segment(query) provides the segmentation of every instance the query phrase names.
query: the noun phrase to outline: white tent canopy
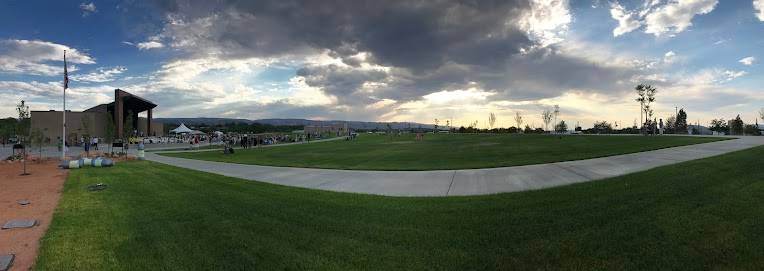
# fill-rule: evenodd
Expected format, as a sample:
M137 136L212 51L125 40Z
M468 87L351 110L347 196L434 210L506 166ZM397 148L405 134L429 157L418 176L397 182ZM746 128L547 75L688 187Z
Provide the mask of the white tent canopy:
M193 131L187 127L182 123L181 124L181 125L176 128L172 130L170 130L171 133L182 134L186 133L190 133Z

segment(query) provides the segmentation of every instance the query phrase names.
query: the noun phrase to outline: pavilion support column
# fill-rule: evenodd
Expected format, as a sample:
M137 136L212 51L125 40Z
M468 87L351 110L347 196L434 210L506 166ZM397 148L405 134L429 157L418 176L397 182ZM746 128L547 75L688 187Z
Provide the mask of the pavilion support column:
M115 92L115 98L114 117L114 121L116 128L116 137L121 138L124 134L124 105L123 100L120 94L118 88Z
M147 116L146 132L146 136L153 136L152 133L151 127L152 119L152 109L148 109Z

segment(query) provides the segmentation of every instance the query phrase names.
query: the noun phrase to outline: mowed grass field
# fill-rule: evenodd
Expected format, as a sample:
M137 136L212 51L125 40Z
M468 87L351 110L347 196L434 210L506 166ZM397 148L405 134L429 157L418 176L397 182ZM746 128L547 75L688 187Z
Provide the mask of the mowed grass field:
M426 134L424 141L415 141L415 135L410 134L394 136L361 134L355 141L336 141L276 147L256 148L245 150L237 150L234 155L225 155L220 151L188 153L165 153L161 155L185 158L246 164L298 167L363 170L424 170L484 168L535 164L592 158L645 151L677 146L711 142L724 139L707 137L650 136L579 136L524 135L490 134Z
M71 171L53 221L42 243L35 269L40 270L525 270L529 269L626 270L762 270L764 265L764 171L760 170L764 146L715 157L682 163L615 178L536 191L481 196L434 198L397 198L310 190L243 180L167 166L146 161L122 163L113 168L88 168ZM86 186L95 183L108 183L109 189L98 192L88 192Z

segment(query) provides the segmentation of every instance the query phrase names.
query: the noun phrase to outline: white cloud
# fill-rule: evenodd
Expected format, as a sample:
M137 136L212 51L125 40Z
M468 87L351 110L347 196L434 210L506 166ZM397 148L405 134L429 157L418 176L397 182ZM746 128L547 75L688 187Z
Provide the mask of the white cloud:
M0 81L0 116L16 116L15 106L21 99L25 101L33 111L61 110L63 89L61 81L44 82L34 81L25 82L19 81ZM76 111L83 110L102 103L113 101L113 91L117 87L104 85L86 87L74 86L66 90L67 98L67 109Z
M0 89L7 91L11 91L17 93L22 93L28 97L52 96L56 95L60 95L63 89L62 82L47 82L47 83L35 81L28 82L14 81L0 81Z
M30 106L30 109L37 110L60 109L63 90L63 83L60 81L42 82L36 81L25 82L21 81L0 81L0 95L4 99L0 99L0 103L7 102L9 99L16 103L22 99L27 101L31 101L38 106ZM113 98L113 91L116 87L105 85L83 87L79 86L71 86L66 90L67 96L67 109L79 110L91 107L100 103L107 102Z
M52 65L48 62L55 61L63 61L63 56L64 50L66 50L68 63L81 64L94 64L96 60L88 55L68 46L44 41L34 40L0 40L0 72L29 74L40 75L59 75L63 73L63 64ZM70 67L70 71L75 71L76 67Z
M613 36L617 37L626 33L628 33L642 26L642 23L639 18L637 14L628 11L624 8L617 2L612 2L610 12L612 18L618 21L618 25L613 31Z
M726 77L726 81L730 81L743 76L747 75L747 72L745 71L739 71L725 70L722 74Z
M95 82L99 83L113 81L115 76L120 74L127 70L125 67L117 66L109 69L101 68L96 69L96 71L90 73L79 75L71 75L69 79L76 81Z
M756 17L761 21L764 21L764 0L753 0L753 5L755 12Z
M673 35L682 32L692 25L692 20L694 16L711 13L719 1L717 0L686 0L684 1L672 1L665 5L659 7L645 16L645 22L646 26L645 33L652 34L659 36L666 34Z
M140 50L146 50L159 48L163 48L164 46L161 42L157 41L148 41L144 42L141 42L135 45Z
M642 26L646 26L644 32L650 34L657 36L667 35L672 36L684 31L691 26L693 18L697 15L707 14L714 10L719 0L672 0L662 4L660 0L645 1L640 10L629 11L622 6L617 2L611 3L611 17L618 21L618 25L613 31L613 36L619 36L638 29Z
M497 112L500 125L508 126L509 117L504 117L502 111L508 109L508 106L503 106L496 104L490 104L490 97L496 94L477 88L464 89L447 91L448 90L434 92L424 96L419 100L400 103L383 102L387 107L387 113L381 117L395 121L410 121L415 118L419 121L430 122L435 118L443 119L443 126L446 118L455 122L452 126L467 126L476 119L483 119L490 112Z
M156 49L165 47L165 45L162 41L162 40L164 36L163 34L157 34L159 35L150 36L147 40L143 42L135 43L124 41L121 43L128 45L134 46L138 48L140 50L145 50Z
M530 38L538 42L541 47L545 47L549 45L557 43L563 40L568 30L568 25L572 22L572 17L570 13L568 0L530 0L531 9L520 22L520 28L524 30Z
M336 98L328 96L318 88L309 86L305 82L305 77L297 76L290 79L289 82L290 89L293 94L286 100L291 104L304 106L319 105L329 105L337 102Z
M677 82L680 84L691 85L718 85L726 83L736 79L743 76L747 75L747 71L741 71L729 70L718 68L711 68L702 70L696 73L685 77Z
M97 11L95 4L92 2L88 4L84 3L81 3L80 6L79 6L83 13L82 14L83 17L87 17L88 16L92 13L96 13Z
M663 62L669 64L673 63L676 59L676 53L672 51L670 51L664 54Z
M449 105L447 104L457 105L463 103L484 103L488 97L496 94L494 93L487 92L474 88L469 88L471 89L464 90L442 91L431 93L422 97L426 102L436 105Z
M750 57L746 57L739 60L738 62L744 65L749 66L753 64L755 62L756 58L752 56L748 56Z
M45 83L34 81L29 82L13 81L0 81L0 105L0 116L7 117L16 117L15 107L18 102L24 99L31 110L47 110L50 105L47 101L40 101L40 97L46 96L51 97L57 93L61 93L62 87L61 83Z

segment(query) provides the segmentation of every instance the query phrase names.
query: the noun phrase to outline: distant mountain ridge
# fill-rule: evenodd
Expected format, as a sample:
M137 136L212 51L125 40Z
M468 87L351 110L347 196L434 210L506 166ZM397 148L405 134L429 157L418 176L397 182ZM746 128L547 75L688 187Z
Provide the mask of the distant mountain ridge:
M229 118L212 118L200 117L198 118L155 118L154 120L167 125L179 125L183 123L187 125L194 126L202 124L211 125L216 125L230 123L238 123L249 124L256 123L273 125L278 126L297 126L316 125L342 123L346 122L351 129L363 129L367 130L376 129L386 130L389 123L391 129L404 129L415 128L432 129L434 125L428 124L424 124L412 122L377 122L355 121L333 120L319 120L297 119L260 119L256 120Z

